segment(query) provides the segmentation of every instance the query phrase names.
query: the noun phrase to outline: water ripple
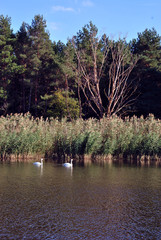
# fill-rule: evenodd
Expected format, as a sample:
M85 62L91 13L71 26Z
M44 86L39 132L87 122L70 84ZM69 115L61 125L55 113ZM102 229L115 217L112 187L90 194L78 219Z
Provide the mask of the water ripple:
M48 164L44 164L43 175L39 175L39 169L35 169L32 165L24 165L17 167L14 165L8 169L4 166L1 170L0 181L0 239L37 239L56 239L60 240L77 239L121 239L125 240L146 239L161 239L161 225L160 221L161 217L161 184L160 169L155 169L151 168L145 169L117 167L104 168L96 166L85 168L81 168L77 167L73 169L72 175L66 169Z

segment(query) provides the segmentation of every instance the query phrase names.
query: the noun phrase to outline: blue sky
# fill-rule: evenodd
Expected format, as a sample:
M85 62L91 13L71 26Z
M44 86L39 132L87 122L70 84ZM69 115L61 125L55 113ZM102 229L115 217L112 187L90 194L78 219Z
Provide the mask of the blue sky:
M78 32L83 26L91 21L96 25L99 31L99 35L105 33L112 38L117 39L119 36L127 38L127 41L137 38L137 32L143 32L146 28L151 29L153 26L157 31L160 36L161 34L161 0L24 0L26 1L18 0L0 0L0 14L11 17L12 24L11 26L15 34L18 31L23 21L30 24L35 15L39 14L42 15L47 22L47 28L50 34L50 39L57 42L59 40L66 43L68 38L70 38Z

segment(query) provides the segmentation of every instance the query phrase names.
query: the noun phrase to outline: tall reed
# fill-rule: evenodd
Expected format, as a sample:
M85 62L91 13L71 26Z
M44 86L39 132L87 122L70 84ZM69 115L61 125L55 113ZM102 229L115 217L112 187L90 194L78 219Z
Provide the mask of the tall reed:
M104 117L100 120L92 119L84 120L80 119L69 121L65 118L60 121L57 119L48 119L44 120L42 117L34 119L28 112L26 115L21 114L7 115L6 117L0 116L0 151L1 159L5 159L13 155L17 158L21 156L27 156L35 154L40 154L50 156L54 154L58 156L73 155L71 156L88 154L93 155L106 155L110 154L114 156L121 154L124 156L131 155L138 155L161 156L161 120L155 119L153 115L149 115L145 120L143 117L138 118L135 116L131 118L126 118L123 120L116 116L109 118Z

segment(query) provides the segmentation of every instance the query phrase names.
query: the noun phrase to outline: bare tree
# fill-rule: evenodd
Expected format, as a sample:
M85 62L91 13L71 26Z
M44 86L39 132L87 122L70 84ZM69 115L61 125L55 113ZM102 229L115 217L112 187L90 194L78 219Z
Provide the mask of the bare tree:
M124 41L120 40L116 43L107 39L105 35L100 39L97 36L97 31L94 30L93 25L86 25L89 30L88 35L88 42L87 47L79 47L79 45L76 37L73 37L72 42L75 52L78 64L76 69L78 82L77 80L78 87L83 93L87 104L99 118L102 118L105 113L108 117L113 114L117 114L126 110L132 102L132 97L137 87L132 88L132 82L127 81L131 72L136 64L137 61L134 57L130 52ZM109 73L107 77L106 86L104 90L104 94L106 97L106 104L103 104L101 91L100 86L100 82L104 73L107 62L110 64L109 69Z
M129 76L137 62L137 57L135 57L130 52L128 48L125 43L125 40L119 40L116 44L114 43L111 44L110 47L111 62L109 70L109 77L107 83L107 90L105 90L105 94L107 98L108 102L107 108L106 111L107 116L111 116L113 114L123 113L123 114L127 111L134 101L135 100L134 96L137 88L137 84L135 84L131 79L129 82Z
M77 45L75 43L75 38L72 39L72 44L75 50L76 58L77 56L78 66L76 72L77 72L78 86L79 89L81 89L85 97L87 105L89 106L98 117L103 117L104 111L101 94L100 87L100 82L103 72L105 66L105 62L108 54L107 40L104 36L100 42L96 36L97 32L93 30L90 34L89 42L90 52L90 57L87 52L86 49L77 49ZM104 49L100 49L100 45L102 45Z

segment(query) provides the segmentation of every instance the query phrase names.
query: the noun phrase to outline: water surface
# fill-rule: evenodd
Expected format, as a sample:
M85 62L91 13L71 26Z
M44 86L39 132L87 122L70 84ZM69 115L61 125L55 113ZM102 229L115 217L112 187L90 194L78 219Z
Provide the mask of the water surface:
M62 167L62 165L51 163L44 163L43 168L35 166L31 163L22 163L0 164L0 239L73 239L147 239L161 239L161 168L151 167L141 167L112 164L107 164L103 166L95 165L91 165L84 167L74 166L73 170Z

